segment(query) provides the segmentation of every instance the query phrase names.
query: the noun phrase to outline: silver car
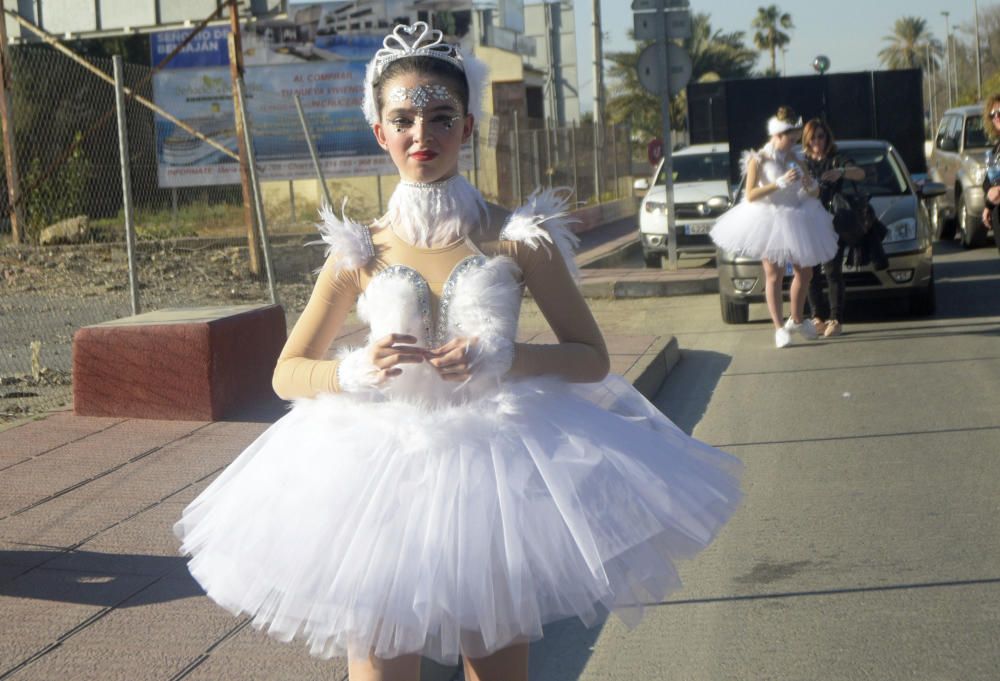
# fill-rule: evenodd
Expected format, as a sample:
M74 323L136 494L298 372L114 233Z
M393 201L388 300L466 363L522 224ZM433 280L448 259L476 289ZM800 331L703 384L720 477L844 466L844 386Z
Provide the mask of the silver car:
M886 141L866 140L837 142L840 152L865 171L865 179L858 183L860 188L869 194L871 206L889 231L882 244L889 258L889 268L878 272L870 265L858 268L844 264L843 275L849 298L899 298L908 300L913 314L932 315L935 308L935 294L930 221L922 200L942 195L946 189L940 183L929 182L919 185L914 183L902 159L894 147ZM744 323L749 320L749 304L764 302L764 274L761 262L718 251L718 271L721 308L723 320L728 323ZM790 283L791 269L789 264L784 286L786 291Z
M981 105L970 105L947 110L941 120L928 161L928 172L930 179L945 185L946 193L930 203L930 217L935 238L951 240L957 232L964 247L971 248L982 246L986 242L989 230L982 222L981 217L984 205L983 181L985 173L985 155L991 146L984 131Z

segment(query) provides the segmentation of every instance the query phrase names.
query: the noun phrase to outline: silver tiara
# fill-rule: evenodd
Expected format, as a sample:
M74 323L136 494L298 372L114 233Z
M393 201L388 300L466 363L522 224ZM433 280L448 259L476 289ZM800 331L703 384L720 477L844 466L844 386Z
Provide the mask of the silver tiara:
M427 23L419 21L410 26L402 25L397 26L383 39L383 48L377 51L373 59L373 81L378 81L387 66L398 59L422 56L441 59L455 65L460 71L465 72L463 60L456 46L443 42L443 33L439 30L430 28Z

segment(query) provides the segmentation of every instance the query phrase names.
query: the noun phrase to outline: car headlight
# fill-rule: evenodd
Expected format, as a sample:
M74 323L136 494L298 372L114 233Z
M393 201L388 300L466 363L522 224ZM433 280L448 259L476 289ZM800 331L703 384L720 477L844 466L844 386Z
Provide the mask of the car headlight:
M646 201L644 205L644 210L648 213L665 213L666 209L666 203L653 201Z
M916 239L917 229L916 219L912 218L906 218L892 223L887 226L888 233L882 243L891 243Z

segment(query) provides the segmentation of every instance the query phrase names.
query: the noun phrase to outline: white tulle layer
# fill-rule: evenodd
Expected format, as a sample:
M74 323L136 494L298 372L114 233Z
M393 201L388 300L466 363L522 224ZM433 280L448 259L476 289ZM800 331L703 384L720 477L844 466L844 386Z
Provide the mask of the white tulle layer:
M742 201L725 213L715 224L710 235L717 246L732 254L784 264L788 262L803 266L817 265L831 260L837 252L837 238L830 215L816 199L808 199L797 205L777 205L766 200Z
M366 402L335 395L300 402L241 455L187 509L175 527L192 572L211 598L235 613L252 613L256 625L281 639L306 638L314 656L375 655L388 658L415 651L444 663L455 663L460 653L477 658L517 641L538 639L547 622L574 616L591 625L610 609L630 625L638 621L642 605L658 602L680 585L673 563L706 547L740 502L738 460L684 434L621 378L613 377L599 384L571 385L546 379L506 383L499 394L461 405L431 409L402 400Z

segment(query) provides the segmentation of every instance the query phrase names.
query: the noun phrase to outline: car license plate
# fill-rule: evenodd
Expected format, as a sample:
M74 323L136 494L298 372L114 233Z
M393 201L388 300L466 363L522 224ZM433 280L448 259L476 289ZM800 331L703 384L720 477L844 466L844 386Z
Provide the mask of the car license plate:
M683 233L686 235L698 235L709 234L713 223L701 223L703 224L685 225L683 227Z

